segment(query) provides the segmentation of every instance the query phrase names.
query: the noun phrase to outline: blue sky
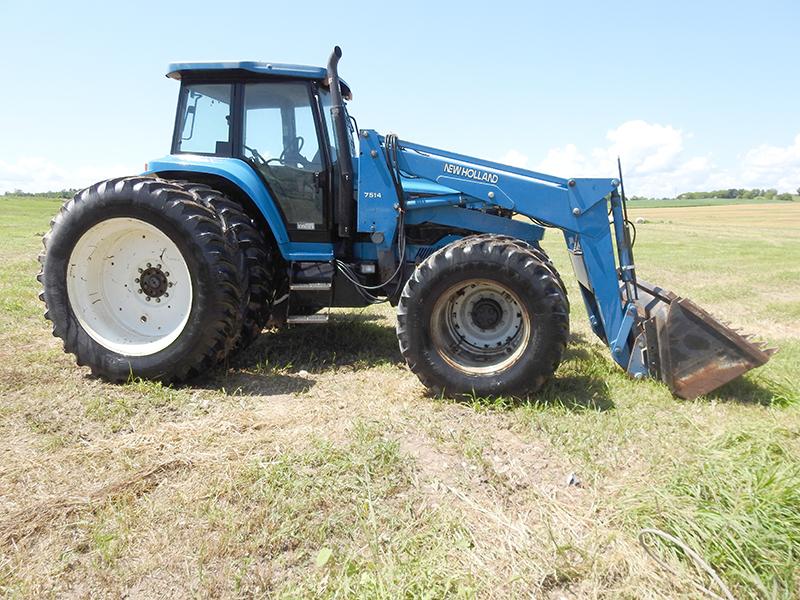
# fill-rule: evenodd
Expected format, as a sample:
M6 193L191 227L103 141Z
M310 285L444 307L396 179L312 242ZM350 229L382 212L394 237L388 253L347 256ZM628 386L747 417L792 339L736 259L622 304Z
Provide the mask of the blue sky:
M0 192L18 187L30 191L89 184L98 179L141 171L145 162L168 152L178 85L163 76L170 60L249 59L323 65L334 43L344 48L340 72L355 90L350 109L361 126L399 134L401 138L567 176L611 175L617 153L623 157L629 194L665 195L712 187L776 187L786 192L800 185L800 1L727 2L439 2L205 2L12 2L0 0L0 51L5 83L0 99Z

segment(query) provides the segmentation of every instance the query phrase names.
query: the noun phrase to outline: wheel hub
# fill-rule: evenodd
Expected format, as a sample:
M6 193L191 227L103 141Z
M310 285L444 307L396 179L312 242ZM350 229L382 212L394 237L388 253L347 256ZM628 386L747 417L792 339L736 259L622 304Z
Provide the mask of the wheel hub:
M507 368L515 362L523 351L530 333L530 317L515 293L499 282L482 279L473 279L457 284L443 293L437 301L432 312L431 323L432 336L441 356L455 367L467 373L489 373Z
M471 314L471 318L477 327L484 331L494 329L500 322L502 318L503 312L502 308L496 300L489 298L480 298L473 307Z
M161 265L154 266L149 266L142 271L138 280L141 289L144 294L149 297L158 298L162 296L166 293L169 286L168 274L161 270Z
M142 356L154 354L166 348L179 337L187 323L192 309L192 283L188 265L176 244L167 234L150 223L130 217L116 217L101 221L83 234L73 247L67 272L67 290L71 308L85 332L103 347L125 356Z

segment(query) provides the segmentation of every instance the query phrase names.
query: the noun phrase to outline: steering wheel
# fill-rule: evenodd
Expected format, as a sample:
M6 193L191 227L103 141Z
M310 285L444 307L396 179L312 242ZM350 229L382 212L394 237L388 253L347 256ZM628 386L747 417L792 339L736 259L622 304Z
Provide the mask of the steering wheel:
M300 153L300 152L304 146L304 138L300 136L296 136L292 144L286 147L281 154L279 159L281 163L287 166L295 166L299 164L303 169L311 165Z
M286 147L281 154L280 157L281 160L286 160L286 155L291 152L299 155L299 153L302 149L304 145L304 138L298 135L294 140L292 144Z
M251 153L251 155L256 164L260 166L268 166L269 161L264 158L258 151L258 150L245 145L244 148Z

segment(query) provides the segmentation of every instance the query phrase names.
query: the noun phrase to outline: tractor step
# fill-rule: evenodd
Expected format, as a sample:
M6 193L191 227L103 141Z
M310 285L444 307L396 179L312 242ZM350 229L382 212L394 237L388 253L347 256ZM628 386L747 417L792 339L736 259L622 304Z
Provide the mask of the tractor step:
M329 318L329 314L313 314L311 315L298 315L288 316L286 320L286 324L320 324L328 322Z
M289 286L291 291L306 291L315 292L330 291L332 288L332 284L329 282L311 282L307 283L293 283Z
M285 310L287 324L311 324L324 323L328 321L328 315L316 312L331 306L333 301L335 268L331 262L292 262L289 269L288 294L287 303Z

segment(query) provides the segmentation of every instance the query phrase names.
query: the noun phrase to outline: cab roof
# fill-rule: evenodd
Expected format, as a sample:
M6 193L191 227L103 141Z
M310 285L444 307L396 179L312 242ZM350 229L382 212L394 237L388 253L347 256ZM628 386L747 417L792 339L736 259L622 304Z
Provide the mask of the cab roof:
M226 71L244 71L265 77L288 77L306 79L324 82L327 76L326 68L303 65L249 61L209 61L207 62L181 62L171 63L168 68L167 77L180 81L186 74L219 73ZM347 97L351 95L350 87L341 79L342 94Z

